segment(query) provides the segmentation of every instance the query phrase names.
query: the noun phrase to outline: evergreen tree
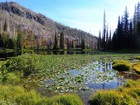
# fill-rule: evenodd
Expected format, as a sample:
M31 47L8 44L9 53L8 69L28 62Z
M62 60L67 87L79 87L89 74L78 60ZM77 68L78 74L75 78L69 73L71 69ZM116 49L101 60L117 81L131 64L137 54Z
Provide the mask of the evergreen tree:
M115 51L118 50L118 38L116 33L114 32L112 40L113 51L114 49Z
M6 19L3 27L4 32L7 32L7 24Z
M55 32L54 45L53 49L55 50L58 49L58 41L56 32Z
M101 40L102 42L101 36L101 32L99 31L98 44L98 50L101 50Z
M102 41L102 45L101 45L104 51L106 48L106 14L104 10L103 24L103 30Z
M9 38L8 41L8 48L11 49L15 49L15 45L16 47L14 39Z
M85 41L83 37L81 40L81 47L83 51L85 48Z
M4 41L2 35L0 33L0 47L4 47Z
M23 45L22 39L22 35L21 32L18 32L17 41L17 49L21 51L22 51Z
M63 49L64 51L64 34L65 33L61 32L60 37L60 49Z
M66 42L67 46L67 50L69 50L70 46L69 39L67 37Z
M108 41L108 50L111 50L112 46L112 39L111 35L111 31L110 29L110 33Z

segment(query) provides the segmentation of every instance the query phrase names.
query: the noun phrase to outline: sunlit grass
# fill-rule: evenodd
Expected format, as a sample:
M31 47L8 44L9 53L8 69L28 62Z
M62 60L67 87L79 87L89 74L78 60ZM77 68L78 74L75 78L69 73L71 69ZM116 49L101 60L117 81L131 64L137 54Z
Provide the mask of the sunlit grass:
M83 105L83 103L79 97L78 95L70 94L60 95L52 97L44 97L42 96L34 90L28 91L23 88L24 87L18 86L4 85L0 85L0 104L3 105Z
M140 80L135 81L133 80L127 80L127 81L124 86L119 87L118 89L112 90L100 90L98 91L94 94L93 95L91 98L90 103L90 105L139 105L140 103L140 83L139 85Z
M136 73L140 74L140 63L137 63L133 65L133 68Z

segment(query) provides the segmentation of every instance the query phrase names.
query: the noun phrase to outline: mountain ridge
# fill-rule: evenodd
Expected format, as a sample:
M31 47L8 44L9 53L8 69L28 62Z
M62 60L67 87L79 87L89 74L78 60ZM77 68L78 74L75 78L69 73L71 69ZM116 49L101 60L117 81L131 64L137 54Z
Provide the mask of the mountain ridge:
M65 26L57 22L56 22L49 18L39 13L34 12L31 10L26 8L15 2L1 2L0 5L0 14L3 14L1 15L0 16L0 32L2 33L3 30L2 29L4 22L6 21L8 25L7 29L7 33L8 32L14 36L17 36L16 30L19 29L26 34L25 36L26 38L27 34L31 34L34 36L41 37L39 38L44 38L45 44L49 44L51 40L53 44L53 42L55 33L57 32L59 36L61 32L64 32L65 38L69 39L70 40L79 40L81 37L84 38L86 43L88 47L94 48L97 46L97 42L98 38L89 33L85 32L81 30L79 30L75 28L71 28L67 26Z

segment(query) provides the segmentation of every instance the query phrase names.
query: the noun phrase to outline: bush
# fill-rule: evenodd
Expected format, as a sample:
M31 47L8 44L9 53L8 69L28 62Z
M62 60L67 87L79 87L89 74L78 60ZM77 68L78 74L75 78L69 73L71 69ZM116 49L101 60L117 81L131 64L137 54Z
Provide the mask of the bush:
M111 90L113 91L106 91L100 90L102 91L99 91L96 93L94 95L91 99L90 101L90 105L119 105L121 100L120 101L120 97L118 93L118 92Z
M37 92L33 90L31 91L27 93L27 92L20 95L16 97L15 101L17 101L15 102L21 105L34 105L40 101L41 101L41 96L37 93L35 93Z
M130 70L131 66L130 64L126 63L117 63L113 65L113 69L120 71L126 71Z
M60 95L52 97L48 99L45 99L45 98L41 101L38 103L36 104L39 105L83 105L83 103L80 99L78 95L68 94L62 94L64 95Z
M24 55L12 58L6 62L3 66L2 70L7 70L7 72L13 72L17 71L22 73L21 74L26 77L32 74L42 73L43 67L43 62L40 62L39 58L38 60L38 55L34 54L24 54ZM4 71L3 71L1 72L6 72Z
M128 94L119 92L115 90L111 90L107 91L101 90L103 91L99 91L96 93L94 95L90 101L90 105L136 105L134 98L129 95Z
M43 97L38 93L34 90L30 91L25 90L23 87L19 86L4 85L0 85L0 105L83 105L83 104L78 95L71 94L67 94L55 96L50 98L44 97Z
M5 82L9 84L15 85L16 84L20 81L20 75L19 77L18 73L8 73L5 78Z

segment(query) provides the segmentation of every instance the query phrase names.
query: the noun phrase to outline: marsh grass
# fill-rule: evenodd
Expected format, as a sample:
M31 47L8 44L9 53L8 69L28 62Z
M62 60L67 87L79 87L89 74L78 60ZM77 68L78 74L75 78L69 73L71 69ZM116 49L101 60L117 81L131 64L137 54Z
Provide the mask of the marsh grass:
M137 63L136 63L132 66L135 72L139 74L140 74L140 62L139 62Z
M108 55L110 54L102 55L45 55L29 54L25 54L20 56L12 58L6 61L2 62L0 62L0 81L6 85L0 85L0 104L5 105L3 104L8 105L12 104L17 105L15 104L20 103L22 105L81 105L83 104L79 97L77 95L67 94L51 97L52 98L42 96L34 90L34 88L42 83L47 79L54 78L60 74L64 73L68 73L66 71L73 69L79 70L83 67L86 66L90 63L101 60L106 63L113 60L122 58L123 59L127 60L131 57L135 56L137 55L129 54L118 54ZM117 103L119 102L114 98L118 98L119 94L113 91L112 93L109 93L110 100L112 96L113 98L114 96L113 100L116 104ZM133 105L133 101L131 94L129 96L125 96L124 94L121 96L126 97L126 102L132 103L131 105ZM83 82L82 81L82 78L77 78L73 80L79 83ZM106 99L107 99L108 96L104 95L102 97ZM131 97L132 99L132 102L128 102ZM110 101L109 101L105 104L110 105ZM54 87L51 87L53 92ZM65 77L62 79L60 80L65 80ZM61 86L65 88L65 85ZM131 92L135 94L137 93L135 92ZM71 85L69 87L73 88ZM128 104L124 104L122 105L126 105ZM100 96L99 94L98 97Z
M4 85L0 85L0 104L3 105L83 105L83 103L79 97L79 96L74 94L70 94L60 95L52 97L44 97L42 96L34 90L28 91L23 88L24 87L18 86Z
M133 80L127 80L127 81L124 86L122 86L115 90L109 90L103 91L105 90L100 90L98 91L94 94L93 95L90 100L90 105L139 105L140 103L140 83L139 85L140 80L135 81Z

